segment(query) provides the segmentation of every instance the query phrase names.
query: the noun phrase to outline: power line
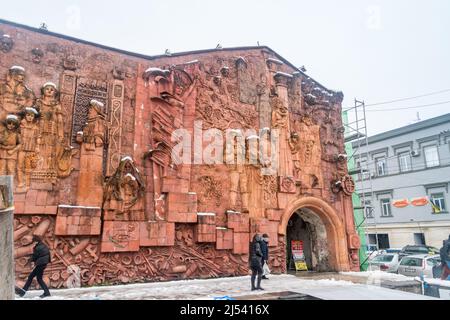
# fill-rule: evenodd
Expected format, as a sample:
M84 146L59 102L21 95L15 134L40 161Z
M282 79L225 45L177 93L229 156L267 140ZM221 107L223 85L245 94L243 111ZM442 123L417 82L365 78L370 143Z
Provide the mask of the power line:
M366 110L366 112L377 112L392 111L409 109L420 108L424 107L435 106L450 103L450 100L446 101L436 103L421 105L409 107L392 108L388 109L382 109Z
M398 99L382 102L370 104L367 104L365 105L366 107L379 105L388 104L396 102L410 100L423 97L428 96L434 95L450 91L450 89L444 89L446 90L442 90L425 94L416 96Z

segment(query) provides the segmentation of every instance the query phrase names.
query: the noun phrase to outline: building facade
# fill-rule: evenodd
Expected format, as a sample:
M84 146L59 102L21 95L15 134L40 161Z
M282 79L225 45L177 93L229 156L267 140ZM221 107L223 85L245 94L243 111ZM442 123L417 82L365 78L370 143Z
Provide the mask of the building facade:
M51 248L53 262L45 274L52 287L65 287L80 274L80 285L92 285L242 275L248 274L249 242L256 232L270 234L270 265L274 272L285 272L289 261L291 240L303 240L308 267L313 270L359 270L359 238L355 231L351 197L354 186L340 155L345 153L341 114L342 93L329 90L300 71L268 47L253 47L209 50L157 56L144 56L0 20L1 51L0 74L4 76L0 96L3 143L0 147L1 174L14 176L16 183L14 196L15 216L16 275L18 282L24 281L31 268L27 257L32 250L31 235L40 235ZM267 146L261 142L266 140L278 142ZM221 155L232 161L223 162Z
M358 166L362 168L368 167L370 172L363 172L355 176L357 191L361 196L365 191L366 221L366 230L370 244L379 244L380 248L391 247L395 248L413 244L425 244L440 248L443 239L447 239L450 233L450 218L448 205L450 204L449 188L450 178L450 114L444 115L369 137L367 146L362 147L356 160ZM365 186L367 190L361 190L361 178L366 179ZM367 181L371 175L372 190L369 190ZM354 148L358 144L353 142Z

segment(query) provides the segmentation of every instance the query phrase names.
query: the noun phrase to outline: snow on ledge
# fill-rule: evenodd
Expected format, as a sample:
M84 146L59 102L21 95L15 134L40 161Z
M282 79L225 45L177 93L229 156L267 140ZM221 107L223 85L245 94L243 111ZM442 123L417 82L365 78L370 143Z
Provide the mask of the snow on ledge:
M200 216L216 216L216 214L214 213L200 212L198 212L197 215Z
M98 207L83 206L71 205L58 205L58 207L65 208L77 208L92 209L96 209L100 210L102 208Z

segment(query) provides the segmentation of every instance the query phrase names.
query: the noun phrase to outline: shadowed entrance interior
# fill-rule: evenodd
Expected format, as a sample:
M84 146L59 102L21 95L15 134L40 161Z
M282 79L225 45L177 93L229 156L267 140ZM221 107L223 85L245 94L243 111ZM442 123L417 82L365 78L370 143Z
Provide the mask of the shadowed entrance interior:
M295 268L292 257L291 244L292 240L299 240L303 242L303 248L307 267L309 271L330 271L331 269L329 261L329 253L327 239L327 234L325 226L319 216L317 216L311 209L303 208L296 211L291 217L288 222L286 232L287 266L287 270L295 270Z

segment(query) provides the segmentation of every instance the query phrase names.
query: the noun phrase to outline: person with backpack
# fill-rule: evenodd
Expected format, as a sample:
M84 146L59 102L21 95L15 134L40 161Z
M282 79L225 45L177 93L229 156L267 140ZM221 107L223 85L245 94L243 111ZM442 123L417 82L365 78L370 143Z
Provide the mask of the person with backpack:
M19 296L23 297L26 293L31 285L32 281L36 277L38 282L40 286L45 292L39 298L44 298L51 295L49 290L47 286L43 280L43 275L47 265L51 262L50 251L48 247L42 240L39 236L33 235L33 242L37 243L34 247L33 252L31 259L35 266L33 270L30 274L26 282L26 283L22 289L16 287L16 292Z

